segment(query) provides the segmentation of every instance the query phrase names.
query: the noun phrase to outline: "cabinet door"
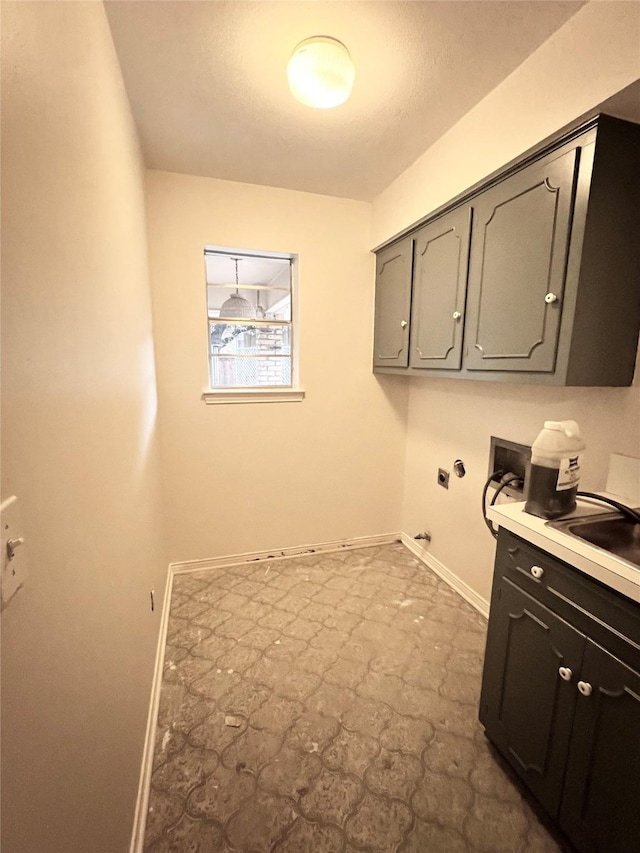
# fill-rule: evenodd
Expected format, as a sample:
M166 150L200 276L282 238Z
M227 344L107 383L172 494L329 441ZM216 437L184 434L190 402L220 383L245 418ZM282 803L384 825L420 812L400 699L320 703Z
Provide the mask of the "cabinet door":
M380 252L376 260L376 288L374 350L373 366L390 367L407 367L409 334L413 241L410 237Z
M578 152L573 149L559 156L550 157L529 166L480 195L474 203L474 231L471 244L468 315L466 328L467 354L465 365L469 370L498 371L554 372L555 366L572 212Z
M585 640L583 635L506 579L499 579L492 598L485 659L480 714L486 733L553 817L558 812L573 714L576 702L575 673L579 672ZM560 668L569 679L565 681L560 673Z
M410 355L410 367L429 368L459 369L461 365L463 336L463 321L465 309L470 229L471 209L463 207L455 210L421 229L415 237Z
M592 642L588 640L580 677L582 683L591 686L591 695L578 695L560 819L561 825L580 850L592 853L628 853L640 850L640 674L627 666Z

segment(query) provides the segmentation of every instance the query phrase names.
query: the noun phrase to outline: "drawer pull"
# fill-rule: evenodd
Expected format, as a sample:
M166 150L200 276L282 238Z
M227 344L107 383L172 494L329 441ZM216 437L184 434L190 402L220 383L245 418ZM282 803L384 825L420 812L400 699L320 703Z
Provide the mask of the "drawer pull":
M543 574L544 574L544 570L542 567L533 565L530 570L530 571L534 578L538 579L542 578Z
M400 323L402 329L404 329L407 327L408 323L408 321L403 319Z
M559 669L559 674L562 679L566 681L570 681L573 674L571 668L561 666Z
M592 692L592 688L591 684L583 681L579 681L577 685L579 692L584 696L590 696Z

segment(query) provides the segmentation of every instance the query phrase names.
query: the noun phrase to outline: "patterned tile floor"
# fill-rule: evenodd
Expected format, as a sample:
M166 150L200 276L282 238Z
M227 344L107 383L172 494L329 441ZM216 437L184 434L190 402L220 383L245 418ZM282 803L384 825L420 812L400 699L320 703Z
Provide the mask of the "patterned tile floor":
M487 743L477 717L486 623L470 606L399 544L265 561L175 577L144 848L149 853L454 853L551 853L570 849L549 834L537 809Z

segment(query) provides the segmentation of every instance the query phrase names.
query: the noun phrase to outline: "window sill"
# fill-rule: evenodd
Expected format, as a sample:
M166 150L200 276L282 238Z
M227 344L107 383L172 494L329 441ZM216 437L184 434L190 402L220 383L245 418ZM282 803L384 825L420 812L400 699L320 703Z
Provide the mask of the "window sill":
M301 402L305 397L304 389L278 388L261 389L249 388L247 389L211 390L203 392L201 399L208 405L246 403Z

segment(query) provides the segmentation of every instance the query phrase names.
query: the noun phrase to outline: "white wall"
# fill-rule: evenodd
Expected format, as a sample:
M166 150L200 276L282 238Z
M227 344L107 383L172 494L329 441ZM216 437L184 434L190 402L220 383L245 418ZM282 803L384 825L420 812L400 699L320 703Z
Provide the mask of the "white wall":
M581 425L588 445L582 486L604 489L609 451L640 456L640 388L636 372L636 384L630 389L552 389L444 379L396 379L410 386L402 528L412 535L426 528L434 534L430 552L483 596L489 595L494 547L480 517L480 495L488 464L489 440L492 434L530 445L545 419L575 418ZM425 153L373 202L372 245L377 245L640 77L640 19L636 3L588 3L511 75ZM436 485L437 467L450 468L457 457L464 459L469 473L463 481L452 477L448 493Z
M2 615L2 851L8 853L116 853L129 847L159 619L149 608L149 590L154 585L161 605L167 561L161 542L161 511L155 431L156 393L145 238L143 174L137 141L102 3L3 3L2 204L2 342L3 346L2 497L16 493L23 508L30 568L28 583Z
M373 313L373 258L369 251L370 204L212 179L152 171L147 173L148 224L165 484L170 552L172 560L188 560L399 530L407 388L391 380L375 378L371 372ZM299 255L299 325L301 381L308 395L303 402L206 406L199 397L208 384L207 343L203 249L206 244L295 253Z

